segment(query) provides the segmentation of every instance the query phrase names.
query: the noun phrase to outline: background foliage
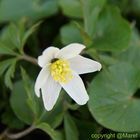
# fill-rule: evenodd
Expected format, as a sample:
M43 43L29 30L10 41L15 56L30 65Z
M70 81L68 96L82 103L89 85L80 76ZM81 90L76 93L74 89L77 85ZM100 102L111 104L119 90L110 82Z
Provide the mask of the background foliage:
M12 132L16 133L29 127L33 133L27 135L22 139L33 139L38 137L38 139L67 140L90 140L93 133L98 133L102 134L107 133L130 132L140 132L140 61L140 37L139 33L140 25L140 0L33 0L0 0L0 82L1 86L0 99L0 119L1 139L6 138L16 138L8 133ZM62 91L58 101L53 110L48 112L43 108L42 100L36 97L33 89L35 80L40 69L36 64L36 59L42 52L45 48L53 45L60 48L72 42L76 42L83 43L87 47L83 54L83 55L98 61L101 63L103 67L101 72L82 75L82 76L90 97L88 104L84 106L79 106L76 104Z

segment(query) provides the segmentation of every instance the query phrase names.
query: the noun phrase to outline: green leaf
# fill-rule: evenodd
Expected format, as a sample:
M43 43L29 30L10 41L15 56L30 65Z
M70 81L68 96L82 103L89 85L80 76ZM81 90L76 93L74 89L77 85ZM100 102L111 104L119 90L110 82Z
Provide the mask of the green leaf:
M126 48L128 49L116 55L115 56L118 61L123 61L128 62L132 64L138 68L139 70L140 68L140 62L139 64L140 56L140 45L139 43L140 37L138 33L139 32L133 31L131 42L128 48Z
M64 137L62 132L58 131L57 131L52 128L51 127L49 124L45 123L42 123L36 126L36 127L43 130L44 131L53 139L51 140L64 140Z
M21 73L23 81L24 88L27 96L28 97L27 102L27 103L34 114L35 118L39 113L40 115L41 111L40 106L39 107L40 102L36 96L34 92L34 84L32 80L31 82L31 80L24 69L22 67L21 69Z
M133 0L133 2L132 0L130 5L130 2L131 1L126 1L127 3L126 4L127 8L126 8L122 10L126 10L125 9L128 10L127 7L128 9L129 7L129 12L130 10L133 14L137 15L136 14L140 12L140 1L138 0Z
M3 30L2 34L2 38L1 36L3 42L4 42L7 48L12 49L19 48L19 47L21 43L20 33L19 35L20 31L18 27L15 23L10 23L10 24L6 26Z
M3 123L9 127L7 128L18 129L22 129L23 128L25 124L17 118L10 107L11 106L7 106L5 111L2 115L1 118L2 116L1 120L2 118L2 123Z
M47 122L52 128L54 128L58 127L61 123L63 119L64 114L63 105L63 98L60 97L57 102L54 108L50 111L46 111L44 107L43 102L40 107L41 113L37 116L40 116L36 119L35 124L39 124L43 122Z
M117 63L119 61L117 59L112 56L105 54L101 54L99 55L100 59L101 60L107 65L111 65Z
M121 62L111 66L107 70L105 69L98 75L95 78L91 83L89 87L90 99L88 105L89 109L93 116L97 121L98 122L105 127L111 129L115 131L131 132L140 130L140 123L139 119L140 113L140 100L136 98L133 96L137 90L140 80L139 76L139 71L132 65L128 63L121 63Z
M7 86L7 88L8 86L11 90L13 85L12 83L12 79L14 76L16 66L17 60L16 58L10 58L12 59L7 59L2 61L1 63L0 61L0 75L2 76L4 73L4 77L5 83Z
M24 34L22 41L22 46L24 46L24 45L31 34L36 31L37 27L39 26L41 22L39 22L35 24L27 30Z
M106 0L96 0L98 1L94 0L82 0L83 11L84 17L85 30L91 38L92 36L93 38L93 34L96 32L94 32L98 17L102 9L106 2Z
M91 121L79 118L78 119L74 119L75 122L77 126L79 133L79 139L82 140L97 140L95 139L91 139L91 135L93 134L97 134L101 133L102 128L99 124L98 126L96 122L92 120L92 123Z
M96 25L95 33L96 33L93 38L93 47L99 50L106 51L120 51L125 50L128 46L130 41L131 33L130 25L121 17L120 13L116 7L106 6L106 8L101 12Z
M78 140L78 131L75 123L72 117L67 113L64 115L64 125L66 137L66 140Z
M23 86L23 82L21 81L19 81L15 83L13 88L10 100L11 106L14 112L19 119L27 124L32 124L33 121L35 116L34 115L29 107L27 102L28 98L25 90Z
M1 53L2 53L10 55L17 55L17 51L16 53L17 48L20 48L21 46L20 30L16 24L12 23L11 23L8 25L4 28L3 28L0 40L0 45L1 49L3 49L6 51L4 52L1 50L0 49ZM7 50L7 54L6 52Z
M71 23L72 24L68 24L66 25L61 28L61 32L59 33L61 33L61 37L62 43L66 45L70 43L77 42L82 43L82 38L80 34L80 32L76 26L77 25L75 25Z
M23 53L23 48L26 42L29 37L37 28L40 24L42 22L39 22L35 24L29 28L28 26L28 28L26 27L27 21L28 20L24 19L16 23L11 23L4 28L1 35L0 42L0 54L11 55L18 55L19 52Z
M3 0L1 1L0 2L0 22L9 21L17 20L17 21L23 17L25 17L31 20L36 20L43 17L47 17L52 15L56 13L58 11L58 7L57 0L45 1L34 0ZM11 12L6 12L9 11Z
M11 48L7 47L6 43L5 45L4 42L0 41L0 54L5 55L15 55L16 54Z
M84 43L83 44L87 45L85 46L90 46L92 43L92 38L88 35L87 31L86 33L85 31L81 24L77 22L73 22L75 23L75 25L80 32L82 38Z
M7 59L0 62L0 75L2 75L8 68L12 63L14 60L15 62L15 58L11 59Z
M83 14L82 16L82 8L79 0L59 0L59 3L62 9L62 12L67 16L77 18L82 18Z
M34 120L35 124L39 124L43 122L48 122L49 125L54 128L60 125L63 119L63 113L64 115L63 111L62 102L62 98L60 98L55 106L52 111L49 111L49 112L45 110L42 100L42 98L38 98L35 94L34 89L34 83L30 78L26 72L22 67L21 70L21 71L23 82L24 87L27 98L23 99L26 100L27 105L29 106L34 115Z
M5 83L7 86L7 88L8 86L11 90L13 86L12 81L12 79L14 76L16 65L17 59L13 59L13 62L12 60L10 67L9 65L8 69L5 74Z

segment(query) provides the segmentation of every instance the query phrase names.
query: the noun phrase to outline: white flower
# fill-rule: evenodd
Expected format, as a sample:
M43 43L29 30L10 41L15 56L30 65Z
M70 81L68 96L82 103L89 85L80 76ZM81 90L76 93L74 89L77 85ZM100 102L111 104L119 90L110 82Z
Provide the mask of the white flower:
M80 53L85 47L84 45L76 43L72 43L65 47L61 49L61 50L55 47L50 47L46 49L45 49L42 55L38 57L38 63L42 68L37 78L35 85L35 92L38 97L40 97L40 90L41 90L43 101L45 107L48 111L52 109L56 102L62 87L68 94L77 104L82 105L86 104L89 99L89 98L82 80L79 75L80 74L88 73L96 71L99 71L101 68L101 64L97 62L79 55Z

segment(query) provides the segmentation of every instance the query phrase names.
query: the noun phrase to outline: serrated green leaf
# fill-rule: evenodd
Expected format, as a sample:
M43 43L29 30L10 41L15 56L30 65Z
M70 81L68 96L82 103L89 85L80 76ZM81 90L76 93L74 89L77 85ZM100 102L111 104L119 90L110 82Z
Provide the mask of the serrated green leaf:
M64 113L63 106L63 102L62 98L59 98L59 99L56 104L54 108L50 111L46 111L44 107L43 103L41 104L40 109L43 109L40 111L42 111L39 115L39 116L36 120L35 124L37 124L37 125L41 123L46 122L53 128L54 128L58 127L61 123L63 119Z
M41 104L37 97L36 96L34 92L34 84L32 80L30 78L26 72L22 67L21 69L21 73L23 81L24 88L27 96L28 97L27 102L27 103L34 114L34 115L37 119L38 114L40 117L41 112L42 114Z
M3 28L1 36L1 39L4 45L8 48L12 50L17 49L15 48L19 48L21 47L21 43L22 39L21 41L24 31L25 33L25 26L23 20L20 21L16 23L11 22L11 23L4 28ZM22 29L21 27L22 24Z
M64 140L64 136L62 132L58 131L57 131L52 128L51 127L49 124L45 123L42 123L36 126L36 127L43 130L44 131L53 139L51 140Z
M111 129L115 131L131 132L140 130L140 123L139 119L140 111L139 105L140 107L140 100L134 97L133 96L138 88L138 87L140 80L139 75L139 71L132 65L128 63L117 63L116 65L110 66L108 70L104 70L98 75L95 78L91 83L89 87L90 99L88 105L89 109L93 116L97 121L98 122L105 127Z
M66 137L66 140L78 140L78 130L76 125L72 117L67 113L65 113L64 118L64 125Z
M96 25L97 25L95 29L95 33L96 33L93 38L93 47L99 50L106 51L120 51L125 50L128 46L130 42L131 32L130 26L127 21L126 21L121 17L120 13L116 7L107 6L102 12L101 12Z
M14 60L15 62L15 58L11 59L7 59L0 62L0 75L2 75L12 63Z
M22 45L23 47L28 38L37 28L40 24L42 22L39 22L35 24L26 31L23 37L22 41Z
M9 65L8 69L5 74L5 83L7 86L7 88L8 86L11 90L13 86L12 79L14 76L16 65L17 60L15 58L13 62L12 60L10 67Z
M12 49L7 47L5 43L4 45L4 42L0 41L0 54L5 55L16 55L16 54Z
M11 53L18 54L15 52L17 48L20 48L21 44L20 31L17 25L13 23L11 23L8 25L4 28L3 28L1 36L0 41L3 46L4 47L11 52L8 53L11 55L13 54Z
M19 52L23 53L23 48L29 36L34 32L41 22L39 22L27 29L26 30L27 26L26 28L26 21L27 23L26 19L24 19L16 23L11 23L4 28L2 32L2 34L0 40L0 54L11 55L18 55Z
M83 14L82 16L82 8L79 0L59 0L59 3L62 9L62 12L67 16L77 18L82 18Z
M14 84L11 96L10 101L11 106L14 112L19 119L27 124L32 124L35 116L34 115L29 107L27 103L28 98L25 90L23 86L23 82L21 81L19 81Z
M99 15L106 2L106 0L96 0L98 1L94 0L82 0L82 4L84 19L85 28L85 32L91 37L93 37L93 35L95 32L95 28L97 21Z
M48 122L48 124L54 128L58 126L59 126L62 121L63 117L63 114L62 101L59 100L58 102L52 111L49 111L49 112L45 110L43 103L41 98L39 98L35 95L34 88L34 83L30 78L26 72L23 68L21 68L21 72L23 81L24 88L26 92L26 96L28 97L27 101L26 101L31 110L34 114L35 120L35 124L38 124L44 122Z

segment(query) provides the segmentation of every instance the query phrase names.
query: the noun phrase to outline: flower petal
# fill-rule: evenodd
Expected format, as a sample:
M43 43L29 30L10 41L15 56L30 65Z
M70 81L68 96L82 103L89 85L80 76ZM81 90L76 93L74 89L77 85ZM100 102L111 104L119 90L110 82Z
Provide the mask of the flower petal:
M61 88L60 84L56 82L52 79L51 74L46 81L44 85L41 89L42 93L43 101L45 109L49 111L52 109L56 102L60 92Z
M89 99L89 97L87 93L83 82L79 75L73 72L73 79L67 83L65 84L61 83L61 86L65 89L68 94L77 104L82 105L86 104Z
M38 57L38 62L39 66L43 67L49 63L50 63L51 59L55 58L55 56L59 51L59 49L55 47L50 47L44 50L42 55Z
M41 88L44 84L46 80L49 75L49 72L47 67L46 67L42 68L42 69L39 74L36 80L34 90L35 90L35 94L39 97L40 97L40 90Z
M88 73L98 71L100 71L101 67L102 67L100 63L96 61L83 57L79 55L75 57L70 59L69 60L71 68L72 69L77 73L80 74Z
M74 57L78 55L79 53L80 55L80 52L86 47L84 45L77 43L72 43L68 45L60 50L60 51L57 55L58 58L66 58L66 59Z

